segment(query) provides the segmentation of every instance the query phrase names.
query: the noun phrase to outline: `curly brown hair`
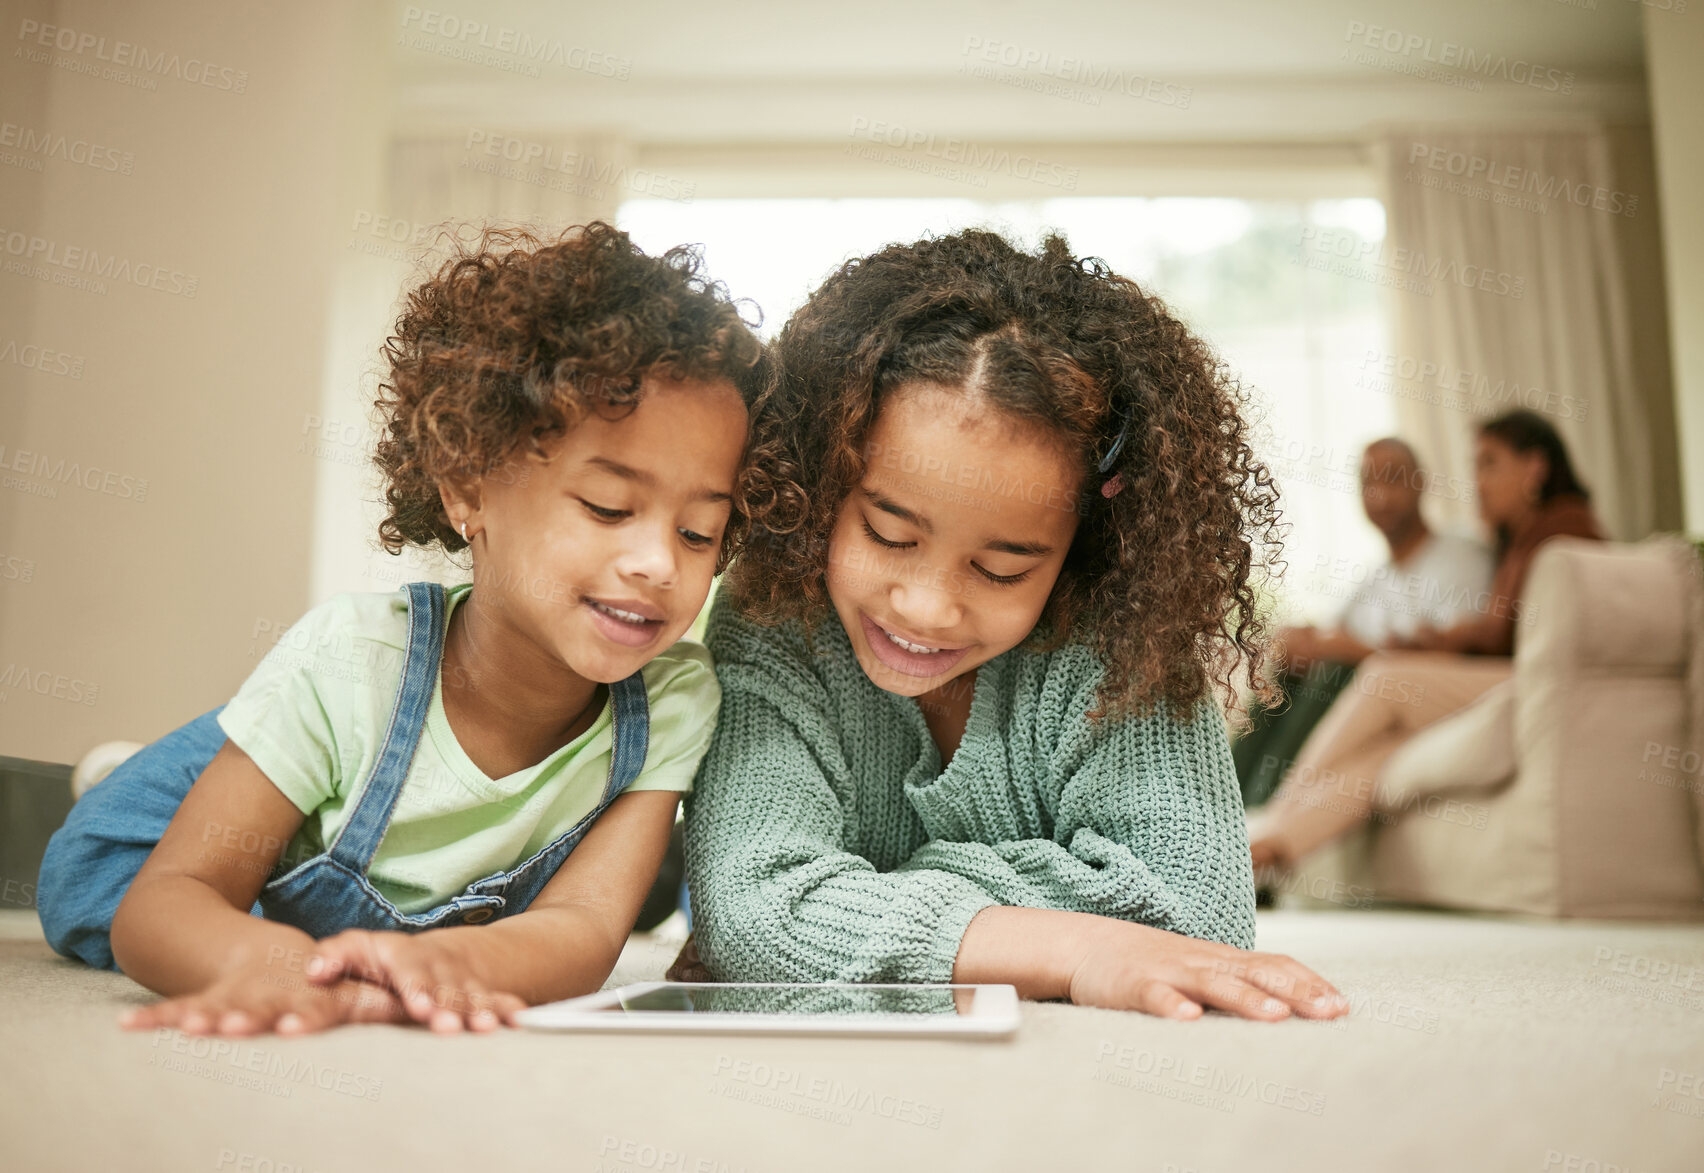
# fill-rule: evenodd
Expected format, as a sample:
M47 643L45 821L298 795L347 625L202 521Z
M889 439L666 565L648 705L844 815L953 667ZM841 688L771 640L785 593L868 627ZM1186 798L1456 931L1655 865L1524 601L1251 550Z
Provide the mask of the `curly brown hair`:
M777 374L753 415L753 458L770 469L769 508L727 576L732 598L751 619L772 624L796 618L811 631L829 611L825 574L829 535L843 501L864 477L866 437L885 396L907 383L957 387L1067 443L1082 463L1078 532L1028 645L1042 650L1072 639L1092 647L1105 667L1096 714L1150 712L1158 700L1187 715L1214 683L1229 697L1239 658L1260 697L1277 695L1263 671L1265 630L1252 577L1277 566L1279 513L1277 488L1248 441L1245 391L1215 355L1157 299L1095 258L1077 259L1057 234L1028 254L990 230L973 230L888 248L837 269L788 322L772 349ZM1122 429L1126 439L1106 475L1098 470ZM1125 487L1108 498L1100 488L1116 474Z
M649 257L621 230L596 220L548 240L525 228L484 228L472 239L449 232L454 252L432 276L413 288L382 355L389 368L375 401L382 427L374 458L386 479L388 514L379 525L381 543L393 555L409 544L459 551L467 544L448 522L438 485L490 475L520 451L542 457L542 442L573 427L587 412L622 414L637 405L645 377L732 382L751 409L768 370L760 343L723 286L704 277L699 252L685 246ZM717 570L737 551L750 520L744 506L759 473L744 460Z

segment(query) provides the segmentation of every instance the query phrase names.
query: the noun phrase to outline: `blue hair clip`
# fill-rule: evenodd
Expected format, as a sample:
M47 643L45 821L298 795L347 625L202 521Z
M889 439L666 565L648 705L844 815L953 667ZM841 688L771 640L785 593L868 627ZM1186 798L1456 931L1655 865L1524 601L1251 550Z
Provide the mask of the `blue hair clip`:
M1106 453L1099 461L1098 472L1104 477L1114 465L1127 440L1131 419L1128 409L1121 411L1122 424L1119 433ZM1106 480L1101 487L1101 493L1103 497L1109 498L1121 491L1125 482L1121 472Z

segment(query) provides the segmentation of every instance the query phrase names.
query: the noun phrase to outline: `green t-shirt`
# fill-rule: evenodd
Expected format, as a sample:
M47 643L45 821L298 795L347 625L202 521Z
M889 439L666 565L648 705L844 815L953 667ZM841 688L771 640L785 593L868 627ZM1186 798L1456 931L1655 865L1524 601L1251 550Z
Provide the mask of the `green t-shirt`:
M218 718L224 731L306 817L284 858L291 866L325 850L351 809L349 800L372 771L392 711L404 664L408 619L407 594L340 594L310 611L281 638ZM486 776L466 755L445 718L441 676L434 687L419 746L368 876L380 893L407 914L446 903L473 881L513 868L567 831L595 807L607 785L612 753L612 713L607 703L590 728L538 764L496 780ZM706 648L683 639L641 669L649 704L649 741L645 768L628 790L688 791L717 719L721 693ZM471 586L449 587L445 622Z

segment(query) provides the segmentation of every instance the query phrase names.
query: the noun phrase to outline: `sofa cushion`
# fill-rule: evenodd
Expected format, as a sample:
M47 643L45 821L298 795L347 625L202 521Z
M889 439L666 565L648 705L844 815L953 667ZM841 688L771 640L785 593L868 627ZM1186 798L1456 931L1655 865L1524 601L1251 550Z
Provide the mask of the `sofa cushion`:
M1685 598L1687 657L1684 724L1687 736L1677 745L1646 743L1642 755L1645 765L1659 777L1665 776L1690 793L1694 828L1694 840L1700 864L1704 867L1704 566L1700 550L1687 540L1663 539Z
M1674 539L1658 538L1635 544L1608 543L1560 536L1545 543L1535 554L1522 599L1515 646L1518 673L1612 669L1619 675L1682 676L1687 662L1687 595L1672 558Z

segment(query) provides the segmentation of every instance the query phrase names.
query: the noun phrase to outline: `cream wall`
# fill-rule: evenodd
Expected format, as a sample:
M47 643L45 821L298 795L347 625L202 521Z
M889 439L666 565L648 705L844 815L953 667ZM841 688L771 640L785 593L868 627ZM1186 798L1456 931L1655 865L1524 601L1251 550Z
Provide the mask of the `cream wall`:
M81 378L0 364L0 433L6 476L0 503L0 601L0 753L65 762L105 738L150 739L228 697L254 665L266 624L293 621L309 602L312 505L320 462L299 450L303 424L321 402L335 245L349 195L351 157L382 155L382 142L350 143L349 126L381 133L367 70L385 57L367 18L337 0L271 6L129 0L8 4L2 121L114 149L130 174L48 157L41 167L0 166L6 231L164 268L193 298L109 277L104 294L0 273L0 342L49 347L81 363ZM151 91L61 66L101 66L120 40L232 71L212 75L230 90L163 75ZM29 20L99 38L32 62ZM45 265L48 276L76 270Z
M1699 205L1704 193L1704 15L1696 11L1677 12L1652 6L1645 10L1647 65L1661 203L1676 419L1687 532L1704 536L1704 218Z

